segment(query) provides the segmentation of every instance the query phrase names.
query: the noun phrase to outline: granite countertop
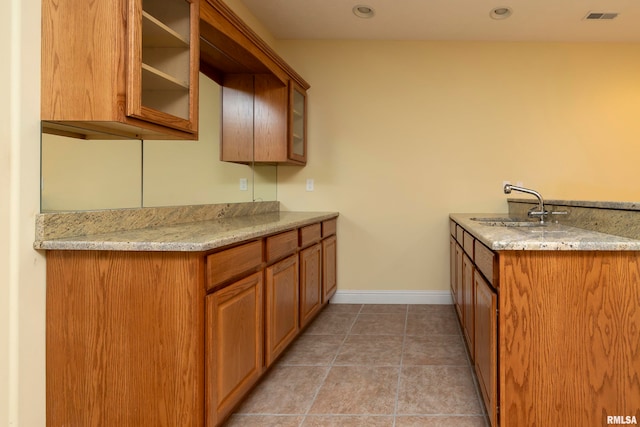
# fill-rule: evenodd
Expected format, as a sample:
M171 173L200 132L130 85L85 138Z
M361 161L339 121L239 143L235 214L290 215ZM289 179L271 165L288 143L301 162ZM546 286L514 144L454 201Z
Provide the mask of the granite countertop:
M43 240L35 240L34 249L53 250L100 250L125 251L205 251L253 239L338 217L338 212L273 212L269 213L199 221L169 225L164 225L120 231Z
M526 227L489 225L472 219L473 218L502 218L509 217L509 213L477 213L473 214L449 214L451 218L489 248L496 251L503 250L589 250L614 251L623 250L640 251L640 240L623 237L550 222L540 226Z

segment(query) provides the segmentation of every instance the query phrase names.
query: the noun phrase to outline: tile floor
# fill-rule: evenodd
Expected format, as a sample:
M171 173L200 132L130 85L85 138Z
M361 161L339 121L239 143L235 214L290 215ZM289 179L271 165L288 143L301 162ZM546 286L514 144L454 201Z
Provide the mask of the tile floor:
M330 304L283 355L226 423L225 427L248 426L312 427L325 426L400 427L429 426L484 427L488 425L453 306L449 305L366 305Z

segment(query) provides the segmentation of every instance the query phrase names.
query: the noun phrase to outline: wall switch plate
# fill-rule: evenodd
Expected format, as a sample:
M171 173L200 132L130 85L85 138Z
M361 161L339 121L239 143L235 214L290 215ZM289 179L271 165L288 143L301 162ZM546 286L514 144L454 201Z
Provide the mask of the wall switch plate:
M313 191L314 191L314 180L312 179L307 179L306 182L306 191L310 192Z
M247 178L240 178L240 181L239 186L241 191L247 191L248 189L248 182Z

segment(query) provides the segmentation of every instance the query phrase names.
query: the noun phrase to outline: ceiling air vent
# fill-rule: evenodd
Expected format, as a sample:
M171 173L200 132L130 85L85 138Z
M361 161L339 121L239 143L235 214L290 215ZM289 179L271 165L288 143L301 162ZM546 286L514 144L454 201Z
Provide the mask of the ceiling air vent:
M618 13L608 12L589 12L584 19L589 20L610 20L615 19L618 15Z

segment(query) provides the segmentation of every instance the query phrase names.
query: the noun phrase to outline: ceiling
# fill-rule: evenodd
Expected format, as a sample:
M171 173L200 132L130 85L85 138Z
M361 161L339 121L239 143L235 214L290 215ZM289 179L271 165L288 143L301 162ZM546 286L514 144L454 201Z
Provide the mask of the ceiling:
M401 40L555 41L578 42L640 42L640 0L241 0L276 39L356 39ZM366 19L356 17L352 11L355 5L365 5L374 9L376 16ZM497 7L508 7L513 11L508 18L498 20L490 18L490 12ZM586 15L591 12L619 13L613 20L585 20Z

